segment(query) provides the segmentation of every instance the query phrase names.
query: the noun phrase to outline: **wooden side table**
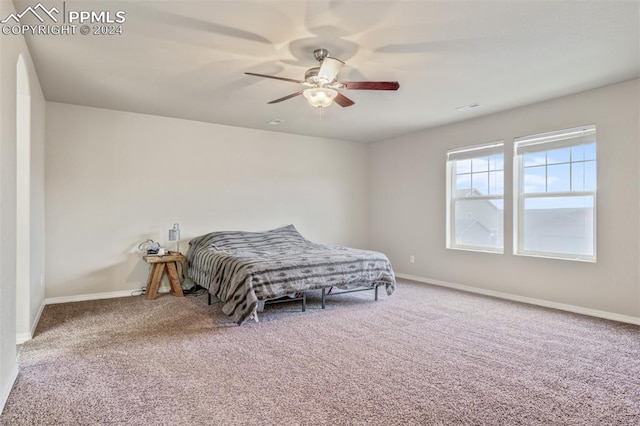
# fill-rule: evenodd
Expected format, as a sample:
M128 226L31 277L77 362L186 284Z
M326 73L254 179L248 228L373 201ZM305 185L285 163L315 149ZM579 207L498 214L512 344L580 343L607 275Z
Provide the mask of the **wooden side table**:
M153 255L148 255L143 257L145 261L152 266L147 282L146 289L147 299L152 300L156 298L159 286L163 276L166 272L169 280L172 293L179 297L184 296L178 275L177 268L178 262L183 262L187 259L180 253L171 253L163 256Z

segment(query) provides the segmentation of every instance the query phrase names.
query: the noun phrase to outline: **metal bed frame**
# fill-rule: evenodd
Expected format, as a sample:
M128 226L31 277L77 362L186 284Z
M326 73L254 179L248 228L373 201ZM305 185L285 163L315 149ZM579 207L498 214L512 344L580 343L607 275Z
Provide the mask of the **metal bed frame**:
M331 296L343 294L355 292L369 291L374 290L375 292L375 301L378 301L378 287L382 284L376 283L373 287L365 288L360 288L348 290L344 290L337 292L332 292L333 287L330 287L328 292L326 288L322 288L322 309L325 309L326 299L329 296Z
M288 302L295 301L302 301L302 306L301 311L304 312L306 311L306 292L302 292L300 296L293 298L286 296L276 299L267 300L264 302L265 306L268 305ZM208 305L211 305L212 303L211 293L207 292L208 298Z
M376 283L373 287L350 289L352 290L343 290L336 292L332 291L334 287L329 287L328 292L326 288L322 288L322 295L321 304L323 311L326 307L326 300L328 296L332 296L356 292L369 291L373 290L375 295L373 300L378 301L378 287L382 284ZM268 305L288 302L297 301L301 301L301 312L306 312L306 292L301 292L299 296L293 298L286 296L276 299L267 300L264 302L265 306ZM207 290L208 300L208 305L212 305L212 295Z

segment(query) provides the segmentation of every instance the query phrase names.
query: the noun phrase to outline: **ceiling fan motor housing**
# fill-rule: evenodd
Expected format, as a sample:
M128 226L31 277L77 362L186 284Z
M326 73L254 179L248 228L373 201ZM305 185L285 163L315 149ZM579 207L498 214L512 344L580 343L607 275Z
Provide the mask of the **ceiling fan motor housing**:
M305 72L305 76L304 78L307 83L313 84L317 83L317 76L319 72L320 68L321 67L312 67Z
M319 48L319 49L314 50L314 57L320 62L322 62L325 58L329 56L329 52L328 50L323 48Z

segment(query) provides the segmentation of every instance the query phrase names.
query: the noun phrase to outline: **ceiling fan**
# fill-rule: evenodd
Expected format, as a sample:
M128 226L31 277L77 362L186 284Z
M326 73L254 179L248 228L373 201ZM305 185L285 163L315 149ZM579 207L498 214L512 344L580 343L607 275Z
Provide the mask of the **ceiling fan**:
M355 90L398 90L400 84L396 81L368 81L354 82L338 81L337 76L345 62L329 56L329 51L323 48L314 50L314 57L320 62L320 66L312 67L306 71L304 80L299 80L249 72L244 74L302 84L307 88L267 103L271 104L278 103L301 95L305 97L311 106L325 108L334 102L343 107L348 107L354 104L353 101L338 91L338 89Z

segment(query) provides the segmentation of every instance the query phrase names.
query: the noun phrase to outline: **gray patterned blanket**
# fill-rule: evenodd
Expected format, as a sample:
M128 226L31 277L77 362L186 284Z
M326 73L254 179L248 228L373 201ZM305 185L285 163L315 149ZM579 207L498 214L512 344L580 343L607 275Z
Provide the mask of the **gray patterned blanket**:
M192 239L187 255L189 275L195 283L205 288L223 303L222 311L240 325L254 313L258 301L273 299L300 292L331 287L352 288L363 286L370 287L384 283L388 296L394 292L396 285L394 273L387 257L383 253L312 243L301 236L293 225L265 232L214 232Z

